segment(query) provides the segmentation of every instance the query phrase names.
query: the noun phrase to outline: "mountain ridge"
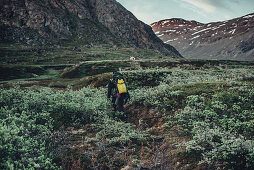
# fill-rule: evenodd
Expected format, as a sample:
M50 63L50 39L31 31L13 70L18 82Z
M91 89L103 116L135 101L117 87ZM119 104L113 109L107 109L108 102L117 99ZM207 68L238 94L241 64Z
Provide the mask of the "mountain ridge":
M1 29L0 42L5 42L9 41L14 42L22 42L33 45L57 44L74 40L82 44L105 43L105 44L116 45L126 44L140 48L151 49L175 58L182 57L175 48L167 44L165 44L158 38L154 34L151 27L138 20L132 13L127 10L119 3L115 0L65 0L61 1L57 0L44 0L40 1L24 0L9 0L0 2L0 27Z
M151 26L156 35L162 40L166 43L171 45L175 47L183 56L187 58L204 59L214 59L237 60L254 60L254 20L254 13L252 13L247 15L226 21L214 22L204 24L193 20L190 21L178 18L167 19L152 23Z

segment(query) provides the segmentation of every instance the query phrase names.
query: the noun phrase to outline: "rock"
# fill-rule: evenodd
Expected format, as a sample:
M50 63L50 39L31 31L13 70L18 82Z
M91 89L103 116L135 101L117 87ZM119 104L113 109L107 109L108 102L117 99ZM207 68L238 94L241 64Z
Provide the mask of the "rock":
M133 169L129 166L125 166L124 168L121 168L121 170L129 170Z
M119 3L115 0L66 0L62 1L58 0L43 0L39 1L27 0L21 0L17 1L5 1L1 3L0 20L0 27L2 35L0 35L0 41L6 41L13 40L24 41L25 37L29 39L28 44L33 44L32 40L37 43L34 44L42 43L57 44L62 41L71 41L75 40L75 34L77 39L84 40L81 45L94 43L97 44L102 42L113 45L114 42L127 44L131 46L135 46L141 48L156 50L165 55L173 57L182 57L175 48L167 44L164 44L153 32L151 27L138 20L132 13L127 10ZM70 39L67 37L73 37Z

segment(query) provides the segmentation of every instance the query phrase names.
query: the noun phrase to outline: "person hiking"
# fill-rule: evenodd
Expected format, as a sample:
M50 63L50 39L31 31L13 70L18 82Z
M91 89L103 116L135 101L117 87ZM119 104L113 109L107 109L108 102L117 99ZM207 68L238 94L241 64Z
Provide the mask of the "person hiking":
M122 75L121 71L119 72L113 72L113 74L112 79L109 80L108 85L108 91L107 96L108 98L112 97L112 103L115 111L118 107L118 111L123 112L124 109L123 106L124 105L128 102L127 101L130 97L130 96L127 89L126 82L123 75Z

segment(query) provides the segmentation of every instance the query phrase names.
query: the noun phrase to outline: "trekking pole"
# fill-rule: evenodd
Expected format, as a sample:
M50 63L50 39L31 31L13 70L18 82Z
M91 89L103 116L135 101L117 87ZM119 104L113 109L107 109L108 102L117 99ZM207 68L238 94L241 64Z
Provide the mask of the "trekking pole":
M120 67L119 66L119 71L122 75L122 71Z

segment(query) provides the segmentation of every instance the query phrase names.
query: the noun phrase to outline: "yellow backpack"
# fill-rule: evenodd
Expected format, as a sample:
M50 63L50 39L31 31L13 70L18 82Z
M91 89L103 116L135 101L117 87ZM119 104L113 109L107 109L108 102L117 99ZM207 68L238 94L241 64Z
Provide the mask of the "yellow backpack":
M127 89L123 79L118 79L117 86L117 87L119 94L126 93L127 93Z

